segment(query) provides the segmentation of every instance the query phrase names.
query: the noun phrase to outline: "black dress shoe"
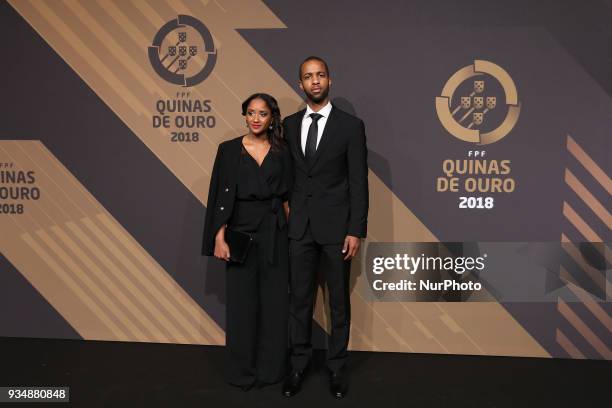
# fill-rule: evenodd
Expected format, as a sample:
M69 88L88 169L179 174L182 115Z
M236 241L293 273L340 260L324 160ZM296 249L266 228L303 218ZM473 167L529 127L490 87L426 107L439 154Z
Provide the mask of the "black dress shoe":
M242 391L246 392L250 390L254 387L255 383L251 383L249 384L241 385L239 386Z
M300 391L301 387L304 377L304 371L293 371L286 379L283 385L282 394L286 397L292 397Z
M261 389L266 387L271 386L278 383L280 381L274 381L270 382L266 381L257 380L254 385L255 388L257 389Z
M333 396L338 399L344 398L348 391L348 377L346 373L330 373L330 391Z

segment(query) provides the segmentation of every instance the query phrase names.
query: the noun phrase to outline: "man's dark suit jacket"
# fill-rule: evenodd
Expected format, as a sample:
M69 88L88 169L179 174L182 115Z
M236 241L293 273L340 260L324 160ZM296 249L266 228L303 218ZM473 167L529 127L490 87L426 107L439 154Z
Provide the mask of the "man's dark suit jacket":
M285 140L289 146L294 163L294 183L290 200L289 235L290 239L301 239L309 222L313 236L319 244L334 244L343 242L347 234L359 237L365 237L367 232L368 196L368 172L365 130L363 121L333 106L324 128L323 133L314 157L308 165L306 161L301 146L301 125L305 110L300 111L286 118L283 123Z

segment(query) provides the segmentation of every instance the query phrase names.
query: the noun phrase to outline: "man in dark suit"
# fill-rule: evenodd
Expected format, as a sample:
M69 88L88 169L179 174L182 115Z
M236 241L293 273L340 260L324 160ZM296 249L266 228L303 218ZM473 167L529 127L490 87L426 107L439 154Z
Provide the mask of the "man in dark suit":
M350 299L349 286L350 262L360 248L360 238L366 237L368 205L368 173L365 129L363 121L331 105L328 95L331 82L327 63L319 57L308 57L300 66L300 87L306 95L307 108L288 117L284 121L284 137L289 146L294 164L294 187L291 194L289 221L290 255L290 288L291 292L290 311L291 373L284 383L283 394L289 398L299 391L312 354L311 335L313 308L317 271L322 270L328 288L332 327L328 343L327 366L330 372L330 390L335 397L342 398L348 390L347 367L347 349L350 331Z

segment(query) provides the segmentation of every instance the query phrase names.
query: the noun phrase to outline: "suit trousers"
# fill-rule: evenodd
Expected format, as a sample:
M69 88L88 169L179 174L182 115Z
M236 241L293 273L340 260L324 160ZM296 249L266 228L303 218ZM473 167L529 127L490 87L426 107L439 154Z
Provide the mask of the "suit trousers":
M270 223L263 221L254 236L254 243L251 247L244 263L228 262L226 268L226 362L226 378L229 383L240 386L250 385L257 381L265 383L276 383L286 375L288 342L287 337L288 329L287 325L289 303L288 284L289 269L287 229L279 230L274 234L270 230ZM272 264L269 259L270 245L274 245L274 255Z
M293 370L301 371L305 369L312 356L312 348L311 339L313 310L317 279L317 274L319 270L324 274L329 296L329 303L331 319L331 333L329 338L326 362L327 368L333 372L338 372L345 368L348 355L347 350L350 331L350 291L349 287L350 267L350 261L345 261L342 251L343 243L333 244L318 244L313 236L308 224L304 236L299 240L290 240L290 302L289 323L291 350L291 362Z

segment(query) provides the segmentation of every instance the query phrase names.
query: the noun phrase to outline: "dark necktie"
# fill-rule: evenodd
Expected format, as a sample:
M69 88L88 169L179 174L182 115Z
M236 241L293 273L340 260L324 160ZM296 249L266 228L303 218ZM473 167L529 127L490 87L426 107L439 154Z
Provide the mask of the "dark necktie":
M316 113L312 113L308 116L310 116L312 120L307 135L305 150L305 157L308 162L314 157L316 151L316 147L318 134L318 121L323 115Z

